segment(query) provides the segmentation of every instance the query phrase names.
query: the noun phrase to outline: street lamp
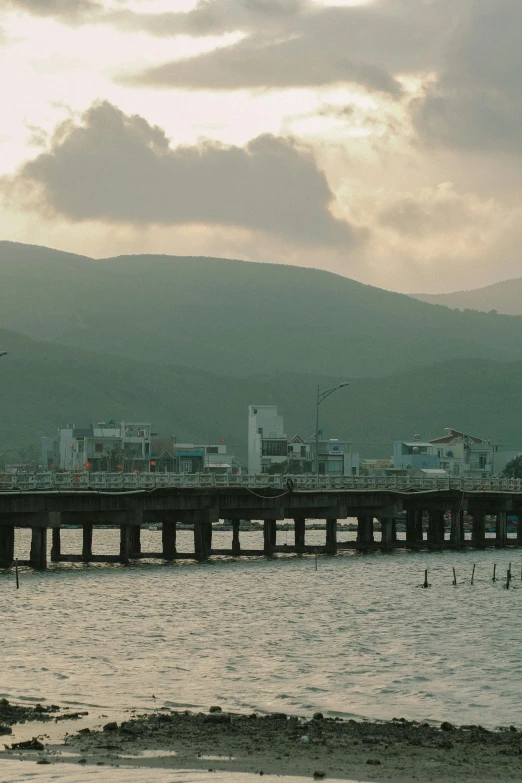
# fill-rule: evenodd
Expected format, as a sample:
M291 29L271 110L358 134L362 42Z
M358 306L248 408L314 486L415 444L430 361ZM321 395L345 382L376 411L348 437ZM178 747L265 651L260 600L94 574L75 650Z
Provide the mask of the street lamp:
M316 413L316 425L315 440L316 452L315 456L316 468L316 480L319 485L319 405L329 396L339 389L349 385L349 382L344 382L330 389L323 391L320 390L320 386L318 384L317 390Z

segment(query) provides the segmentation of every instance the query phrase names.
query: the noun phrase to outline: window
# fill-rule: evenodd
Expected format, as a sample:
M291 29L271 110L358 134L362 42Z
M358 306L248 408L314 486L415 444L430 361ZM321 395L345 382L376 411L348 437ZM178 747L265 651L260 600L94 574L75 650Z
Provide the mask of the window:
M306 446L302 445L304 446L301 446L301 457L305 457L306 455Z
M487 457L485 454L481 454L480 456L479 454L479 468L481 469L485 469L487 464Z
M84 451L84 440L82 439L77 441L77 449L78 453L83 453Z
M342 471L342 461L340 460L329 460L327 463L327 469L328 473L341 473Z
M288 447L288 452L289 454L293 453L293 447L294 446L290 445Z
M262 440L262 456L286 456L288 452L287 440L276 441Z
M95 443L94 451L98 453L103 451L104 449L104 447L102 443Z
M210 454L217 454L218 452L218 447L216 446L208 446L206 450L207 453Z

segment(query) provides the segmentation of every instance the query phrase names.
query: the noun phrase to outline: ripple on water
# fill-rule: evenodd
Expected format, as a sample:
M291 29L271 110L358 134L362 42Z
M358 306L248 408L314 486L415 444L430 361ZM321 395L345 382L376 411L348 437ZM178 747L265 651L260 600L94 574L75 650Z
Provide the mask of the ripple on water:
M119 566L60 566L45 573L21 572L21 590L14 590L12 573L0 573L3 646L0 692L14 699L35 699L81 705L93 703L112 707L150 709L153 693L159 703L208 707L212 702L239 709L277 710L283 693L287 712L318 710L332 714L390 718L398 714L414 718L494 725L522 722L521 678L522 664L522 586L519 580L509 592L490 580L494 561L502 574L515 553L494 551L390 556L352 554L335 558L320 557L316 572L313 557L244 561L221 560L211 565L195 567L190 564ZM95 552L115 553L120 543L116 531L99 531L95 536ZM63 533L63 552L81 551L81 531L71 530ZM260 547L260 533L242 534L245 546ZM217 547L229 545L231 534L214 533ZM160 549L161 532L152 532L147 547ZM180 549L190 548L190 533L179 532ZM418 590L426 566L432 589ZM28 548L28 540L17 533L17 545ZM452 566L457 569L458 587L452 587ZM473 562L476 566L474 587L469 584ZM325 533L309 533L320 542Z

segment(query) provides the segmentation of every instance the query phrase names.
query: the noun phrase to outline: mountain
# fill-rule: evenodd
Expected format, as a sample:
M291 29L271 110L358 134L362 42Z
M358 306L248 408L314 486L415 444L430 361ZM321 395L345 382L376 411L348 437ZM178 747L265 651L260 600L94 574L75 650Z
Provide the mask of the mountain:
M446 306L451 308L468 309L487 312L494 310L499 313L518 316L522 315L522 278L515 278L477 289L461 291L445 294L412 294L411 296L417 299L428 303Z
M222 437L239 456L245 455L248 404L277 404L284 415L287 434L311 435L315 427L315 397L317 382L326 388L347 379L346 375L334 377L289 373L277 373L237 378L171 365L162 365L83 351L56 343L45 342L0 329L0 349L10 352L0 359L0 456L10 450L36 443L41 435L55 435L57 427L74 423L79 426L108 418L152 421L154 430L163 435L175 435L181 440L217 441ZM522 362L502 363L489 360L462 359L397 373L385 378L350 378L350 387L339 391L321 405L321 424L326 437L349 438L364 456L391 456L394 440L420 434L423 438L441 435L446 427L455 427L509 446L522 446Z
M494 316L479 312L462 312L422 302L411 297L375 288L328 272L283 265L261 264L225 259L164 256L124 256L99 260L30 245L0 242L0 328L10 329L47 342L56 342L89 351L161 364L167 363L227 376L278 376L284 373L340 377L383 376L446 360L466 357L515 361L522 356L522 317Z

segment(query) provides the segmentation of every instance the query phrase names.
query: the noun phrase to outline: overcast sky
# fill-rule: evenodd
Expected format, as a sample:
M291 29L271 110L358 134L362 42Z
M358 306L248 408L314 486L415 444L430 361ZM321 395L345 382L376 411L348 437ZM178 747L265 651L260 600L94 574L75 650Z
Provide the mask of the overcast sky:
M322 268L392 290L437 292L476 287L521 274L522 220L522 0L137 0L2 0L0 14L0 83L2 114L0 129L0 238L45 245L98 257L131 252L223 256Z

